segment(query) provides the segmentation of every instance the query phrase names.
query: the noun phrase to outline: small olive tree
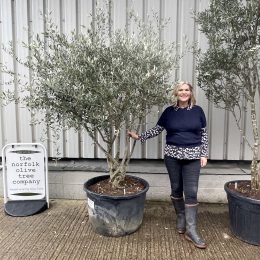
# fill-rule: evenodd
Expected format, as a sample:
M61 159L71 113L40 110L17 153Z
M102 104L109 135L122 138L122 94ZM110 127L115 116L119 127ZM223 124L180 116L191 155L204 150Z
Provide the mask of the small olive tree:
M254 140L253 144L249 142L247 136L243 136L246 142L251 148L253 155L251 166L251 188L254 190L260 189L259 164L259 135L257 118L256 102L260 97L260 64L259 60L260 42L260 0L234 0L230 1L222 0L211 0L208 9L197 14L196 19L200 26L200 30L206 35L208 42L208 48L205 53L199 55L198 64L198 85L205 91L207 98L213 102L217 107L227 109L234 115L238 128L242 132L240 124L240 117L244 104L250 108L252 128Z
M69 35L61 34L52 22L48 22L47 30L42 34L36 35L30 45L25 46L30 54L25 61L19 61L32 71L31 80L21 86L31 92L23 100L31 111L43 111L46 115L46 124L51 125L57 124L78 129L84 128L97 145L104 153L107 159L111 181L114 187L119 187L124 179L127 167L136 142L131 142L125 133L127 129L139 129L141 122L153 106L165 104L169 78L171 71L179 60L179 56L174 53L175 48L173 44L165 45L160 41L159 32L160 22L154 27L152 21L145 24L133 17L132 21L138 29L132 34L124 30L118 30L112 33L108 30L111 22L101 9L93 18L93 22L86 34L73 32ZM124 149L120 148L120 139L124 135L126 139ZM123 155L119 154L123 150Z

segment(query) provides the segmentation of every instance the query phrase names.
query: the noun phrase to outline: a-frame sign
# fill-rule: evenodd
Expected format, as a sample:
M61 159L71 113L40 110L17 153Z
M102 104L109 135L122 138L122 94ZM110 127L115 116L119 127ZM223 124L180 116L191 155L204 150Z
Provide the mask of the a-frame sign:
M46 149L42 144L36 143L12 143L4 146L2 152L4 195L5 211L8 215L15 216L27 216L39 213L43 211L49 207L48 180L48 163Z

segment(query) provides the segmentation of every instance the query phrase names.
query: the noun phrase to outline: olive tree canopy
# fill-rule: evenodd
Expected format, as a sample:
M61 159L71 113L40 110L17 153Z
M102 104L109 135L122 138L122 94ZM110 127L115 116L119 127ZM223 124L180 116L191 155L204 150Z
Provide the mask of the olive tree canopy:
M155 21L143 23L133 17L132 21L137 28L134 33L130 33L126 30L118 30L113 33L109 33L110 20L100 9L93 18L93 23L86 34L73 32L69 35L61 34L55 25L49 21L46 31L42 34L35 35L34 39L31 44L25 46L30 54L25 61L20 62L31 70L31 80L21 86L31 92L23 100L31 111L42 111L46 115L45 119L48 126L57 124L78 129L83 127L98 146L106 155L112 183L118 187L124 178L128 163L134 148L135 142L130 142L126 135L125 146L122 157L120 154L120 137L124 136L126 129L139 129L141 122L153 106L160 106L165 104L169 78L172 70L180 58L175 52L176 47L174 44L166 45L160 41L159 30L161 23L157 20L157 27Z

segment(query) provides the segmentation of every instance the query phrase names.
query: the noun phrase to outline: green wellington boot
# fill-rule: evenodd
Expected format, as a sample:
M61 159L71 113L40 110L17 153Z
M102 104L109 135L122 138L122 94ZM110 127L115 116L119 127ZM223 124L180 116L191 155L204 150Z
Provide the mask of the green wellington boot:
M197 247L203 249L207 248L206 247L206 244L204 240L199 236L196 230L197 218L197 212L198 206L189 206L185 205L186 226L186 229L185 238L190 241Z
M185 206L183 198L175 198L171 196L171 198L173 205L174 206L177 218L176 223L176 228L178 233L180 234L184 234L186 230L185 212Z

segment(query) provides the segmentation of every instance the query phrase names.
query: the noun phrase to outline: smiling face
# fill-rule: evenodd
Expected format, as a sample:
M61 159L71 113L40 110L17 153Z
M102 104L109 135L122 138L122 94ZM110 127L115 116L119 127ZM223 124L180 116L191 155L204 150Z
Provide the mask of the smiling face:
M180 85L177 90L177 91L176 95L177 93L178 105L180 107L187 107L189 105L189 101L191 97L191 90L189 85L185 83L181 85Z

